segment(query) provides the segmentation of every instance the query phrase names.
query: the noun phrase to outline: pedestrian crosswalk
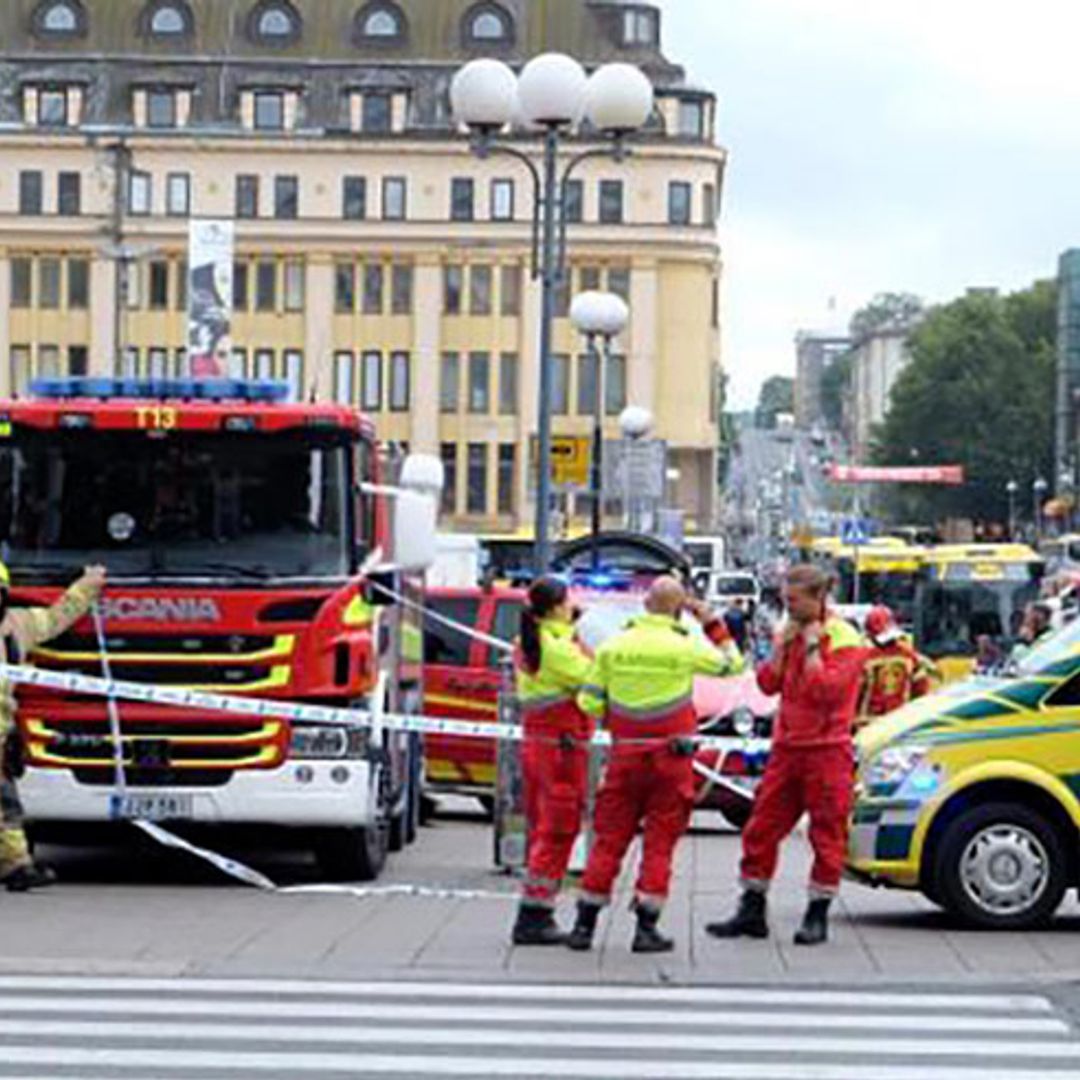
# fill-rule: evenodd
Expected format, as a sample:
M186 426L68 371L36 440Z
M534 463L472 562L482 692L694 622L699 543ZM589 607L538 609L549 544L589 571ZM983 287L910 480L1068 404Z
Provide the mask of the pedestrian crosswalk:
M1055 1080L1080 1075L1080 1041L1049 999L1039 994L923 991L832 990L819 988L657 987L396 982L337 983L276 980L145 979L108 977L0 976L0 1077L42 1080L60 1077L175 1080L252 1077L494 1077L651 1080Z

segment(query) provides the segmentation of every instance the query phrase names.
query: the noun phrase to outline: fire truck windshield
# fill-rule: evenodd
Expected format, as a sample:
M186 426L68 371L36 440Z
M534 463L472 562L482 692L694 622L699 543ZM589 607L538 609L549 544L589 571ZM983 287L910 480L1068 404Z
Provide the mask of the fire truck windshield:
M126 576L274 578L347 576L354 555L351 442L339 432L307 431L277 434L187 432L157 439L132 431L91 431L43 432L21 427L0 449L0 536L6 537L5 556L19 572L43 577L101 560L113 573Z

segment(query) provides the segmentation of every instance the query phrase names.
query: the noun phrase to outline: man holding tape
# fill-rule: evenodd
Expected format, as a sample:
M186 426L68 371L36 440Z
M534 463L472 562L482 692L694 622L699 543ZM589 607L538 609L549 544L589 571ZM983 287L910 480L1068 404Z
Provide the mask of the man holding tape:
M0 776L0 880L9 892L20 892L54 883L55 875L51 868L36 865L31 858L22 820L22 810L15 783L22 766L14 729L16 705L13 688L10 683L0 681L0 760L4 764ZM6 664L23 664L33 648L65 632L90 610L104 586L106 571L102 566L88 566L82 576L55 604L46 608L10 608L10 577L7 567L0 563L0 660Z
M692 695L695 675L730 676L743 670L743 661L723 621L699 601L689 599L681 583L666 576L654 582L645 600L646 613L599 649L579 702L585 711L605 721L613 740L611 756L596 802L594 820L595 839L585 871L576 922L567 943L574 950L590 949L599 913L608 902L625 854L642 824L643 851L634 904L638 923L631 950L646 953L671 951L674 943L657 932L657 924L668 893L675 847L689 824L694 798L693 753L697 724ZM696 640L679 620L684 609L690 611L702 624L709 641Z

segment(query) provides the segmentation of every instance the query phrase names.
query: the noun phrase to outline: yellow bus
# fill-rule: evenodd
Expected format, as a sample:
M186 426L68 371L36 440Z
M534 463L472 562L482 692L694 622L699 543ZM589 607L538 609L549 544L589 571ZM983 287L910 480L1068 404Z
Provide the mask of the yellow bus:
M911 546L898 537L878 537L858 549L845 545L838 538L825 538L811 544L811 558L828 567L836 576L835 597L840 604L885 604L892 610L903 627L914 626L916 601L923 549ZM856 565L858 569L858 585L856 589Z

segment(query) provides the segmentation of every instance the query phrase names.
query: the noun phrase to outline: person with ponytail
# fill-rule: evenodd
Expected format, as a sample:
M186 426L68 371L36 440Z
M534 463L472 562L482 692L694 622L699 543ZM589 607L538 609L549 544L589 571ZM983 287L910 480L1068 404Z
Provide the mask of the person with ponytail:
M555 903L581 823L587 795L589 745L594 725L575 703L592 661L574 638L574 614L566 584L554 577L541 577L530 586L515 656L517 691L523 715L523 766L527 830L527 871L512 937L514 945L557 945L566 941L554 918Z

